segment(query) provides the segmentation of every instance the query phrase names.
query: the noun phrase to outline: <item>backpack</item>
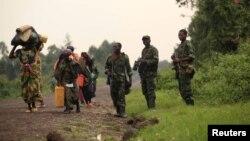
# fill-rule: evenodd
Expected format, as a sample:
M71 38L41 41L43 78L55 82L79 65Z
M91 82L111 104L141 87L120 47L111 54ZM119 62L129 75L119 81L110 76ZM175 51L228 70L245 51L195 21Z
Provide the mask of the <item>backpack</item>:
M55 67L54 74L54 78L58 81L59 81L61 74L59 67L57 67L56 69Z
M73 76L72 77L73 80L77 79L79 72L78 74L79 66L78 64L74 62L70 62L69 66ZM57 62L60 63L58 66L58 67L55 68L54 73L54 78L58 81L60 81L60 77L64 74L62 74L62 69L61 71L59 65L61 65L62 62Z
M79 73L80 75L81 68L79 64L77 62L73 61L70 63L71 70L73 75L73 79L77 79L78 75Z

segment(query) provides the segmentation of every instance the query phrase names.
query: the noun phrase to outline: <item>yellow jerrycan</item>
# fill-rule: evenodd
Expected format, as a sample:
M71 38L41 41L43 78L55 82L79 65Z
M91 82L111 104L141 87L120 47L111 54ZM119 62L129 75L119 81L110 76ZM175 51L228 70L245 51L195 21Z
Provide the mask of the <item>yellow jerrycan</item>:
M64 87L60 86L56 86L55 89L55 106L59 108L65 107L64 106L64 91L65 91Z

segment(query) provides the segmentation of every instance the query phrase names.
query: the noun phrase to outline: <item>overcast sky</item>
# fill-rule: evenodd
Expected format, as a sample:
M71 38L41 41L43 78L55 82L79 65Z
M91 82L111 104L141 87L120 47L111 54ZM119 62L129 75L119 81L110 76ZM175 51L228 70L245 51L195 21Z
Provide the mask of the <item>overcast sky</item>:
M131 63L132 62L139 57L144 46L143 46L141 38L144 35L151 35L151 44L159 49L159 60L169 60L174 48L179 41L178 36L177 37L179 29L187 28L191 20L190 16L194 13L189 8L179 8L175 0L0 0L0 41L4 41L6 43L10 51L11 47L10 42L15 34L15 29L25 24L28 24L33 26L39 34L43 34L48 36L48 41L45 45L45 49L41 52L47 54L47 47L54 44L58 46L63 46L66 34L69 34L73 42L72 45L76 47L76 52L88 51L88 48L92 45L99 47L99 46L105 39L110 42L117 41L122 43L122 50L129 55ZM188 15L187 17L181 17L182 13Z

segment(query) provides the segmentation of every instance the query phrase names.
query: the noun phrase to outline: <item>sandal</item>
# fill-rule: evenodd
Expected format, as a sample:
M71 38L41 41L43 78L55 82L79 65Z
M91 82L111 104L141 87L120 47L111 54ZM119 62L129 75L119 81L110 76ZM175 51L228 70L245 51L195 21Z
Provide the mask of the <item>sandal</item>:
M40 108L45 108L47 106L45 104L41 104L37 107Z
M31 112L37 112L39 110L37 108L33 108L32 107Z
M31 113L31 111L32 110L28 109L24 111L27 113Z

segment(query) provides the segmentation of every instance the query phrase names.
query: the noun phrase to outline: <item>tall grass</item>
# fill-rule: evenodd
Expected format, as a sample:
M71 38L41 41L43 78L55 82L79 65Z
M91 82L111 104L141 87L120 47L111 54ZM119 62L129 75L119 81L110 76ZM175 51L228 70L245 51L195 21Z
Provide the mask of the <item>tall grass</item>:
M127 113L131 116L142 115L148 118L157 117L159 120L159 124L151 126L141 129L138 136L131 141L143 140L144 141L202 141L207 140L207 126L210 124L250 124L250 102L241 103L229 105L221 105L217 106L207 105L202 102L204 101L195 100L195 106L189 106L185 105L180 96L177 90L173 90L157 91L156 108L155 110L147 110L145 99L138 88L131 93L131 94L127 96Z
M0 75L0 98L16 98L21 96L20 93L21 95L21 91L20 78L17 78L11 81L8 80L6 76L7 75Z

